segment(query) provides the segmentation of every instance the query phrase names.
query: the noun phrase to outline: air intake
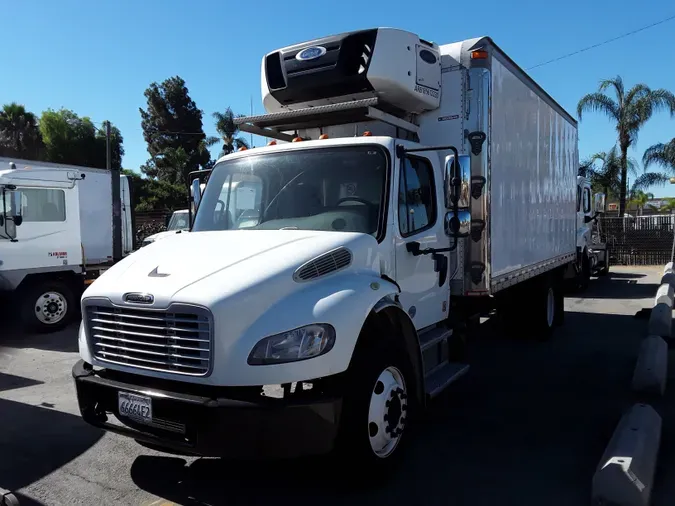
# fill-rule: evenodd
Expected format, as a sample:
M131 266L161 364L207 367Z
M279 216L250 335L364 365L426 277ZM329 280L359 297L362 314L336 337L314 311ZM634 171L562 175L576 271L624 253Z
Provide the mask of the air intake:
M343 269L349 266L352 261L352 254L347 248L338 248L309 261L296 270L293 277L296 282L312 280Z

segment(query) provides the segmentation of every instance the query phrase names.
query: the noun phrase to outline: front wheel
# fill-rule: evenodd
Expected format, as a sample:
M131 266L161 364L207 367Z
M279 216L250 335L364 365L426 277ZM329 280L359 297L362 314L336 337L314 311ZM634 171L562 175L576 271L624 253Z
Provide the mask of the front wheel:
M399 460L408 427L414 395L409 361L394 343L378 343L359 351L350 367L336 451L338 459L345 462L344 470L348 472L357 462L364 462L370 473L378 474L389 470Z
M27 330L46 333L60 330L69 324L77 310L72 289L67 284L60 281L44 281L27 288L21 296L21 310L22 320Z
M605 253L605 260L604 264L601 269L598 270L598 275L599 277L603 277L608 275L610 270L610 252L609 248L606 248Z

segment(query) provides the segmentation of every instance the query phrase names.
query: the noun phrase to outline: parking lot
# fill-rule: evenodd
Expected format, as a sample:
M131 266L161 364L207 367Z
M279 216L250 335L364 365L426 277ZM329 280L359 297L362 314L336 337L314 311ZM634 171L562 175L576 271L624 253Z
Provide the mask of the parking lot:
M51 505L282 504L386 504L407 502L428 505L582 505L590 502L591 476L622 412L632 404L629 387L640 338L645 335L647 323L635 313L651 305L663 267L616 267L608 278L593 280L584 297L566 299L566 324L545 344L504 338L493 320L485 321L469 349L472 368L468 375L437 400L415 431L409 454L398 474L365 490L356 490L323 472L321 458L287 462L247 463L177 457L149 451L131 440L94 429L80 420L70 372L77 358L76 326L47 336L25 336L4 324L0 333L0 486L16 491L22 505ZM671 383L663 400L652 404L663 416L663 436L653 504L661 506L675 491L675 481L667 479L675 467L675 402Z

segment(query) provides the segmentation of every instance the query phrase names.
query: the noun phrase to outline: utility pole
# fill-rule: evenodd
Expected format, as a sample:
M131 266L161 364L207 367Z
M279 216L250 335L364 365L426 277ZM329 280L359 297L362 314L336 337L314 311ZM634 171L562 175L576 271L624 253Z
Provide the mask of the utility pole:
M252 95L250 95L250 115L253 116L253 102ZM250 136L250 147L253 148L253 134L251 131Z
M111 180L112 210L112 228L113 264L122 259L121 201L120 180L120 171L118 168L112 169L112 162L111 126L109 121L106 121L106 127L105 131L106 139L106 169L110 172Z

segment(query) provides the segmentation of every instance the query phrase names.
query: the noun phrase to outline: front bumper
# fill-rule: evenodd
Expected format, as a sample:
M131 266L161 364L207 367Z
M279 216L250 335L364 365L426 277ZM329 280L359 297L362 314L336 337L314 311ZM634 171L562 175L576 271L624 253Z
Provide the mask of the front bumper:
M340 398L322 398L314 396L306 399L280 399L249 396L247 400L219 396L232 391L226 388L205 387L177 382L162 382L160 389L152 378L137 375L106 374L106 369L96 371L80 359L74 366L72 372L75 382L80 412L85 421L97 427L132 438L158 449L196 455L241 458L284 458L327 453L332 451L337 432L342 402ZM152 397L153 424L148 426L118 415L118 391L128 392ZM112 416L125 425L111 423Z

